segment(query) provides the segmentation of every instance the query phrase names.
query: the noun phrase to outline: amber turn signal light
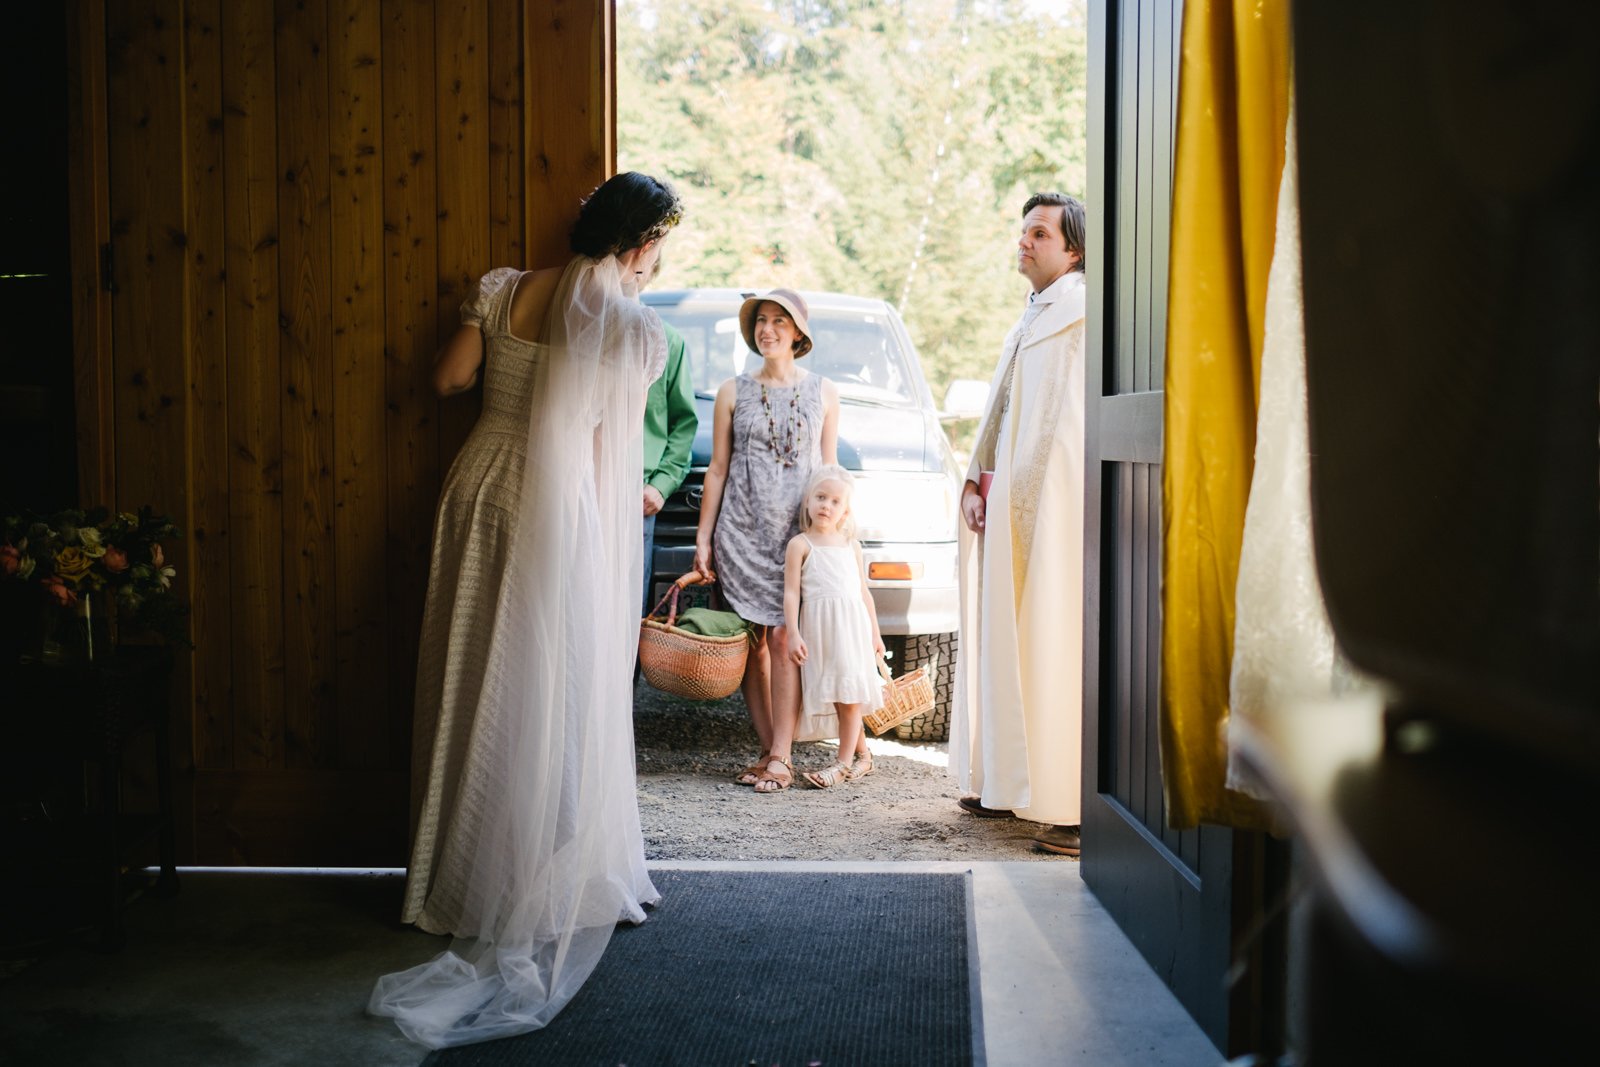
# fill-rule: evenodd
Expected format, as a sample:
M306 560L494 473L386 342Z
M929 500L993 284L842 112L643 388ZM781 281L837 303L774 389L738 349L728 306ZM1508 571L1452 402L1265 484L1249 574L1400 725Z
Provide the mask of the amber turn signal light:
M868 568L868 577L872 580L893 580L908 581L919 577L922 571L922 565L902 562L871 562Z

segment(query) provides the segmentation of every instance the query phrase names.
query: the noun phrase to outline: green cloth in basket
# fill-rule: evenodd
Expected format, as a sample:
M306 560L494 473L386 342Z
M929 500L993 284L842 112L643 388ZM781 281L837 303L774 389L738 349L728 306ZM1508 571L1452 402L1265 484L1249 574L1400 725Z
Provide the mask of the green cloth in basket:
M689 632L707 636L722 637L735 636L749 631L749 624L734 612L720 611L702 607L692 607L678 615L675 624L679 628Z

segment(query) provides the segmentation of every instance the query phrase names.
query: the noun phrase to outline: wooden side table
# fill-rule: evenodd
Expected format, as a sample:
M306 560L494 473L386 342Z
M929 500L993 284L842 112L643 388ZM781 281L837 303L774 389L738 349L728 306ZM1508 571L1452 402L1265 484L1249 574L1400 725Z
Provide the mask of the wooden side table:
M132 850L155 837L161 869L153 891L164 896L178 892L172 774L168 726L173 655L168 647L122 646L87 663L54 665L35 662L7 663L0 684L8 695L0 715L8 758L15 767L70 763L80 768L83 800L78 810L57 813L37 826L37 854L10 857L20 863L50 865L57 869L43 872L71 885L70 868L92 872L101 945L113 951L124 943L122 912L126 897L121 871ZM156 747L156 811L128 812L123 803L124 760L129 740L150 732Z

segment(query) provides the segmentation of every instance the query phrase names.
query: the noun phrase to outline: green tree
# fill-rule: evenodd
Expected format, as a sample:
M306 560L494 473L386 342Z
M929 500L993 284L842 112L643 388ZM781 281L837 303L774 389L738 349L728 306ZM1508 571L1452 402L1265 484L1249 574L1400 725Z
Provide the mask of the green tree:
M1082 0L1065 0L1054 17L1021 0L952 0L948 3L877 0L623 0L619 5L619 152L623 167L663 174L681 186L691 216L670 244L660 285L763 287L781 284L878 296L900 307L937 397L954 377L988 377L1027 289L1015 271L1014 245L1023 200L1037 188L1083 195L1086 149L1086 38Z

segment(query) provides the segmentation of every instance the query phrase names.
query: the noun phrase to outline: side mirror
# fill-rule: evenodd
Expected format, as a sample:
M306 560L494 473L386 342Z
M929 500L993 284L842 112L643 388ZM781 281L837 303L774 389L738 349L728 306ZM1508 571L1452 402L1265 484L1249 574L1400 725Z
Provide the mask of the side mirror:
M989 404L990 384L984 380L958 379L950 383L945 396L944 407L939 416L941 421L954 421L981 418L985 413Z

